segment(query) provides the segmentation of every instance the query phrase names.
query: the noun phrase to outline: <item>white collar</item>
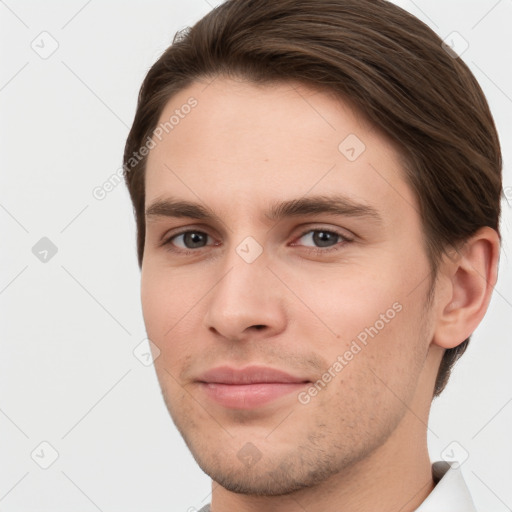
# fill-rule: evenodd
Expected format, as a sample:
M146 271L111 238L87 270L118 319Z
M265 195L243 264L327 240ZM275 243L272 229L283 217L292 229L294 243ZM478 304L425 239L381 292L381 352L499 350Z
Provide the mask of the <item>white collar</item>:
M435 462L432 466L432 472L434 480L437 484L432 492L415 512L476 512L470 493L465 483L458 463L454 462L450 465L447 461Z

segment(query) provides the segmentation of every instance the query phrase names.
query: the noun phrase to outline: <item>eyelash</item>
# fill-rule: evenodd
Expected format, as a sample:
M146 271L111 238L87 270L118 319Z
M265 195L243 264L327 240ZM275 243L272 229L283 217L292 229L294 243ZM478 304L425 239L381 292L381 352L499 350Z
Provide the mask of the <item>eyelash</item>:
M354 240L341 233L331 229L317 228L309 228L301 233L297 238L298 240L307 234L317 232L322 232L335 235L341 238L341 241L334 246L325 248L315 247L305 247L307 252L317 254L325 254L338 251L345 245L353 241ZM209 236L206 232L195 229L188 229L174 234L166 239L162 244L162 246L166 246L166 249L171 252L180 254L184 256L196 254L205 247L203 247L196 249L178 249L173 246L172 241L177 237L189 233L200 233Z

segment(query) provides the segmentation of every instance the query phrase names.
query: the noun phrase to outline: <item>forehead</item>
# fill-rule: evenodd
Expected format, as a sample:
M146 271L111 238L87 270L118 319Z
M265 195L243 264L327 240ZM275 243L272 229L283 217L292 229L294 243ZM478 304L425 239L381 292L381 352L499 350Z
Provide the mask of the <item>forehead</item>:
M405 181L399 151L393 143L347 103L329 93L296 83L261 85L219 77L211 82L196 82L171 98L160 115L158 136L153 136L154 145L149 154L146 169L146 204L167 194L189 200L206 200L221 211L227 203L248 212L275 200L314 194L342 193L348 197L395 211L398 217L415 206L415 198Z

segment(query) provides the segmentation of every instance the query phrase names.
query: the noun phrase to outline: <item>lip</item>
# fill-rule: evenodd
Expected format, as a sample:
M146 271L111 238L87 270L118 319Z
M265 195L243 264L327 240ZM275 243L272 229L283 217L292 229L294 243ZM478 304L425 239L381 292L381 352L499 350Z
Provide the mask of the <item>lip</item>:
M227 366L221 366L207 371L197 379L203 390L208 397L226 408L245 409L250 409L261 406L300 389L311 382L305 378L292 376L284 371L262 366L252 366L241 369L234 368Z
M269 367L253 365L242 369L239 369L227 366L222 366L211 369L200 376L197 380L208 383L228 384L237 385L265 383L300 383L309 382L307 378L295 377L281 370L275 369Z

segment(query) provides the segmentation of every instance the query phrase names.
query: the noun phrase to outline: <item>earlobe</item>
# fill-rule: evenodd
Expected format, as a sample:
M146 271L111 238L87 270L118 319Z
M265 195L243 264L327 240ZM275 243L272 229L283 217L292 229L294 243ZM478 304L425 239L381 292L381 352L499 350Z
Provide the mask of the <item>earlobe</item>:
M441 347L448 349L456 347L472 334L486 313L497 278L500 244L499 234L491 227L483 227L458 250L456 258L444 261L443 277L449 281L451 291L446 296L443 303L438 304L439 310L436 329L434 334L433 343Z

